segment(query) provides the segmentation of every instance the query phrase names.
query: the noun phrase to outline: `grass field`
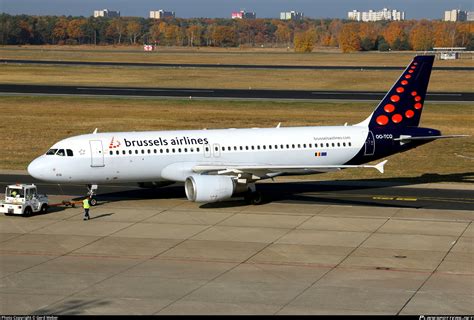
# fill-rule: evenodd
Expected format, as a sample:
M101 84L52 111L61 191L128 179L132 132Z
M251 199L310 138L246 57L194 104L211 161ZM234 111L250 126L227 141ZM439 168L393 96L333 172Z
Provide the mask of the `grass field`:
M214 128L273 127L280 121L285 126L320 125L341 125L346 122L355 123L365 119L373 109L374 103L329 103L253 101L188 100L79 98L72 97L1 97L0 106L2 112L0 150L0 168L24 170L30 161L47 150L51 145L59 140L70 136L92 132L97 127L102 131L128 131ZM460 175L469 173L474 176L474 144L473 137L437 141L408 152L390 157L383 176L372 170L358 170L313 176L312 179L346 179L408 177L418 177L424 174ZM474 106L469 105L441 104L426 103L422 120L422 126L440 129L445 134L469 134L474 136Z
M126 46L117 47L113 46L0 46L0 58L7 59L28 59L78 61L103 61L126 62L174 63L249 64L290 65L316 65L381 66L406 66L417 52L362 52L347 54L342 54L336 49L326 49L308 54L295 54L292 49L264 48L241 49L237 48L213 48L159 47L157 51L151 52L144 52L141 46L132 47ZM474 62L471 55L464 59L448 61L440 60L435 61L435 66L474 66Z
M385 91L389 89L401 72L397 70L382 71L372 70L282 70L271 69L263 70L253 69L163 68L115 67L65 66L50 66L9 64L0 66L0 83L21 84L80 85L103 86L153 87L201 88L258 89L305 90L368 90ZM429 87L429 91L440 91L463 92L474 91L474 74L469 71L433 71Z

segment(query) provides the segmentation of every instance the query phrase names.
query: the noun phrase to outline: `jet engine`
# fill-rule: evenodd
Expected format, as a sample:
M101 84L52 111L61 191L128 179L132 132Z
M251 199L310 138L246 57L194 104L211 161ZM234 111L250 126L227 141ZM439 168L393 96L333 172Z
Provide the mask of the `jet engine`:
M232 195L236 189L234 180L230 177L226 176L204 175L194 175L187 178L185 182L185 190L188 200L198 202L217 202L231 198Z

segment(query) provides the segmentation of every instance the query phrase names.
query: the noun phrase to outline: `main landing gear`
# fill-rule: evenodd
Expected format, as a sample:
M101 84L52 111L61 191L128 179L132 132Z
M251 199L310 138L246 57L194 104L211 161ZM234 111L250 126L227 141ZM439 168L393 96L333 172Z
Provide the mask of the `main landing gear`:
M255 184L249 184L248 187L248 191L245 193L244 198L247 203L254 205L259 205L263 203L264 202L264 198L262 192L256 190L256 188Z
M97 205L97 200L95 197L95 193L98 188L98 185L92 185L88 184L87 187L88 191L87 196L90 197L89 202L90 205L93 206Z

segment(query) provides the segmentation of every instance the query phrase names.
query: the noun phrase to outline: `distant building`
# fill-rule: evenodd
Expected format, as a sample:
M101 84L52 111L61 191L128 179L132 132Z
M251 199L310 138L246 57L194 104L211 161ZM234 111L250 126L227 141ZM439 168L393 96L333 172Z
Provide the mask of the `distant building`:
M120 17L120 11L113 11L106 9L102 9L104 10L94 10L94 16L95 18L100 17Z
M175 12L173 11L166 11L159 9L161 10L150 11L150 18L155 19L171 18L175 18Z
M468 12L457 9L452 9L454 10L445 11L444 17L444 21L449 21L453 22L460 21L466 21L467 19L467 13Z
M238 12L232 12L232 16L231 14L232 19L256 19L256 13L254 12L247 12L242 10Z
M393 21L398 21L405 20L405 11L392 10L385 8L381 9L383 10L377 11L370 10L367 12L362 12L355 10L348 12L348 19L351 20L368 22L371 21L380 21L384 20Z
M470 11L468 12L467 13L467 21L474 21L474 11Z
M280 15L280 19L283 20L301 20L304 18L304 14L299 12L291 11L289 12L281 12Z
M348 19L350 20L361 21L362 19L362 14L361 12L357 10L352 10L354 11L348 12Z

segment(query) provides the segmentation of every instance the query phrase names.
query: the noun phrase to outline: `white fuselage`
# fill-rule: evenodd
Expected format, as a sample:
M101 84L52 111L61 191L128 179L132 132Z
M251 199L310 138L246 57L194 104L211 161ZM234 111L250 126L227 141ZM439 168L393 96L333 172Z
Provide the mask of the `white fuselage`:
M366 126L329 126L327 127L306 127L196 130L175 131L121 132L86 134L65 139L55 144L51 149L66 150L72 151L72 155L43 155L34 160L27 169L31 175L39 179L59 183L73 183L100 184L125 182L185 181L188 176L193 174L192 167L199 164L216 165L279 165L283 166L294 165L306 166L317 165L341 165L352 159L363 147L369 130Z

